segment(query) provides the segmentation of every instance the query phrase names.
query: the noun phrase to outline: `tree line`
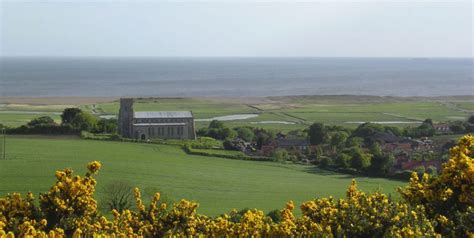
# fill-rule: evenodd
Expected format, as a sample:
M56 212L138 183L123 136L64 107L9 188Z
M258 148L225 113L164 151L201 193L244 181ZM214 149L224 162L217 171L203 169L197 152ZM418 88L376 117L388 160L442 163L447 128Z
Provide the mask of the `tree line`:
M86 131L94 133L102 133L113 134L117 133L117 119L112 119L98 118L91 114L78 108L65 108L61 115L61 123L56 123L53 118L47 116L43 116L33 119L26 124L18 127L10 128L6 128L7 133L12 134L55 134L59 135L70 134L78 134L82 131Z

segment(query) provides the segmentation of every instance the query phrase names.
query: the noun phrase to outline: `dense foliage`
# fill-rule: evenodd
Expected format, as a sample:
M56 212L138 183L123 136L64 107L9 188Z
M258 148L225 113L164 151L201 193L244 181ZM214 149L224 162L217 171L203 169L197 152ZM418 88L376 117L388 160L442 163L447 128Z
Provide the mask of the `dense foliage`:
M405 189L401 190L402 197L411 205L423 205L426 209L427 214L431 217L437 220L437 231L442 232L446 235L461 237L468 233L474 233L474 140L474 136L464 136L457 145L450 150L450 160L443 165L442 173L437 178L432 178L427 174L423 175L421 181L416 173L413 174L409 184Z
M63 135L78 134L82 131L97 133L105 133L112 134L117 133L117 128L118 124L116 119L112 119L98 118L93 115L78 108L65 108L61 116L62 121L58 125L50 116L43 116L33 119L25 125L14 128L7 128L7 134L36 134L59 135Z
M98 236L128 237L133 236L151 237L172 236L209 236L213 237L230 236L284 237L301 236L324 237L437 237L441 235L455 237L470 236L474 235L473 213L474 197L474 136L465 136L451 151L451 158L444 166L440 175L434 179L424 175L421 182L415 173L409 185L401 191L404 200L397 202L392 201L389 196L377 192L368 194L358 190L356 182L352 182L344 199L324 198L306 202L301 205L302 216L296 218L293 213L294 205L291 201L280 212L280 216L267 216L261 211L253 209L240 213L235 211L216 217L208 217L197 213L198 203L182 200L169 207L164 203L160 203L160 194L156 193L147 207L143 202L140 191L135 189L134 194L136 205L134 210L124 209L120 212L112 209L113 218L109 220L97 211L97 201L93 198L96 182L94 175L101 169L101 164L96 161L87 164L88 171L84 177L74 175L72 170L68 169L56 172L56 182L47 193L39 195L39 204L30 192L24 197L17 193L10 194L0 199L0 237L31 236L31 237Z

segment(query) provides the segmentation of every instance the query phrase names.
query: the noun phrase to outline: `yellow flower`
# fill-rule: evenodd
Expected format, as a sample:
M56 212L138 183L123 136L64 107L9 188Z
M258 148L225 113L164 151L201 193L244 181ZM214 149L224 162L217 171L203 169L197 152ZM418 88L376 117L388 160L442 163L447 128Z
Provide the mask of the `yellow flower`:
M101 167L101 163L97 161L94 161L90 162L87 166L88 170L93 174L97 173L98 171Z

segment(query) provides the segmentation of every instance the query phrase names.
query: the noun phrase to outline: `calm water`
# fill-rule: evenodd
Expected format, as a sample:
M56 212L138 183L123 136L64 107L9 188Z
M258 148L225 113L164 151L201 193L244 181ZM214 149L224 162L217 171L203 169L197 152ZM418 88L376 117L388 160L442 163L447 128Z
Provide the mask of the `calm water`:
M115 58L78 59L72 58L47 59L37 58L5 58L0 61L0 96L7 96L260 96L324 94L382 95L407 96L474 95L473 59L411 59L395 58L391 59L371 58L159 58L137 59Z

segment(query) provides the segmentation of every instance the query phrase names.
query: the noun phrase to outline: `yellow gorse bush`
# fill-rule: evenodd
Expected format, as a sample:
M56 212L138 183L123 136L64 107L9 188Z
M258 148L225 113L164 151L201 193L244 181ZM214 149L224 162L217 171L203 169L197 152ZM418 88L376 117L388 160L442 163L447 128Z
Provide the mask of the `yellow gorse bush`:
M468 135L461 138L458 144L450 149L450 160L443 164L442 172L438 177L430 178L428 174L424 174L420 180L417 174L413 173L408 186L400 191L405 201L412 205L423 205L428 213L436 222L436 230L442 232L446 235L457 236L455 237L465 236L474 232L474 174L474 136Z
M197 213L198 203L182 200L169 207L164 203L160 203L160 194L156 193L148 205L144 204L139 189L134 190L136 208L132 210L112 211L113 217L110 221L99 214L94 196L96 181L93 176L100 170L101 164L95 160L87 165L88 171L84 177L74 175L72 170L68 169L56 172L56 182L47 193L40 196L37 202L30 192L24 197L17 193L10 194L0 199L0 237L174 237L438 237L442 235L455 237L472 236L474 224L473 195L473 136L464 136L458 145L451 149L451 158L443 167L442 173L436 178L430 178L426 175L420 180L415 174L406 188L400 190L404 200L397 202L392 201L387 195L380 193L367 194L359 190L355 179L350 186L344 199L322 198L304 202L300 207L302 215L296 218L293 213L295 206L291 200L281 211L281 221L275 222L261 211L256 209L247 211L237 220L232 218L233 212L216 217L209 217Z

